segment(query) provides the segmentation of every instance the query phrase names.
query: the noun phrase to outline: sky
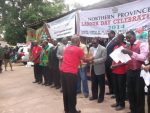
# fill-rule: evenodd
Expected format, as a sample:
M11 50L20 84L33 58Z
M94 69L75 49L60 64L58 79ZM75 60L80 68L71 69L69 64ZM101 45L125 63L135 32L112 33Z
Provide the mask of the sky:
M65 0L65 3L71 5L74 3L78 3L82 5L80 6L84 6L91 5L98 2L103 1L101 0Z

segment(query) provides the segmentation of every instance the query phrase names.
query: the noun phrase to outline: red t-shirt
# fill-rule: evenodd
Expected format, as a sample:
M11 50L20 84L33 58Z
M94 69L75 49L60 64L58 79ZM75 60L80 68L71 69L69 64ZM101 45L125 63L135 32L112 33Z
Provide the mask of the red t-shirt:
M82 49L76 46L71 46L73 45L69 46L66 48L65 48L63 56L63 59L60 69L62 72L72 73L73 74L77 74L78 70L78 66L80 65L80 61L81 59L84 55L84 53Z
M37 58L40 53L42 50L43 49L39 46L34 46L36 47L33 47L32 51L32 55L35 60L34 63L36 64L40 63L40 62L39 58Z
M120 66L116 68L112 69L112 73L117 74L126 74L127 69L127 65L123 65L121 66ZM122 62L117 63L116 64L113 60L112 65L119 64ZM114 50L120 47L121 46L116 46L115 45ZM124 47L125 47L125 44L120 45Z

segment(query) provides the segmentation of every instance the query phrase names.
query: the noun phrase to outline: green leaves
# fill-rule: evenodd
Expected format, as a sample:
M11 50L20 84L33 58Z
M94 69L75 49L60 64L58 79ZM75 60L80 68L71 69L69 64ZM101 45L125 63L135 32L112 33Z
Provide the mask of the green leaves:
M2 20L0 20L0 28L2 25L5 31L5 39L8 43L12 44L16 44L18 42L25 42L26 30L25 26L34 22L36 22L50 18L57 16L61 14L65 7L64 2L63 0L55 0L52 2L43 2L43 0L1 0L0 7L0 12L2 15Z

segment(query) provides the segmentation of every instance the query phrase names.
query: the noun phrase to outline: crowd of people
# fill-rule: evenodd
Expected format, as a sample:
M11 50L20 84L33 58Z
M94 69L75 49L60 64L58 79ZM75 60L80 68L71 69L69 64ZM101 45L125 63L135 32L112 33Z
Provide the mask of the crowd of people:
M136 39L136 34L132 31L128 31L125 36L122 34L115 35L117 34L113 31L109 31L108 35L109 38L107 42L103 42L98 39L100 38L92 38L90 47L87 47L83 37L76 36L72 36L71 40L68 44L68 38L63 38L58 44L58 41L49 39L43 40L39 45L37 41L34 41L34 45L32 49L32 54L30 59L34 62L34 73L35 79L34 83L42 84L46 86L50 86L60 90L63 94L64 109L65 113L80 113L81 111L76 109L76 94L83 92L85 98L89 98L90 101L95 100L99 103L103 103L105 98L105 86L106 82L105 77L106 76L109 88L109 92L106 93L106 95L112 95L112 98L116 98L115 104L111 105L111 107L114 107L116 111L123 110L125 107L125 100L128 95L130 109L130 113L145 113L145 93L144 89L145 85L143 78L140 75L141 70L149 71L150 69L149 61L150 55L149 56L150 34L150 30L148 33L148 43L144 43ZM111 53L121 46L125 48L122 51L122 53L127 54L132 58L129 62L125 63L120 62L116 63L110 56ZM87 69L89 69L91 81L92 82L91 87L92 95L90 98L89 95ZM150 113L150 86L148 86L148 113ZM125 44L127 40L128 44Z

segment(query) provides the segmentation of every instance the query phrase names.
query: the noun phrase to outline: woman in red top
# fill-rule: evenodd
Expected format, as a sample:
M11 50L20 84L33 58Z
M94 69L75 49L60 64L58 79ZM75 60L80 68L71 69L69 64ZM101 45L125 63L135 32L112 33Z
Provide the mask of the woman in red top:
M119 63L115 63L113 60L112 64L111 69L112 67L113 78L114 92L115 92L116 100L116 104L114 104L111 106L116 108L114 109L118 110L116 111L121 110L125 108L125 100L126 84L125 86L126 82L126 66L125 64L120 62ZM122 46L125 47L124 41L123 43L125 37L124 36L123 34L119 34L117 37L117 44L114 48L114 50Z

